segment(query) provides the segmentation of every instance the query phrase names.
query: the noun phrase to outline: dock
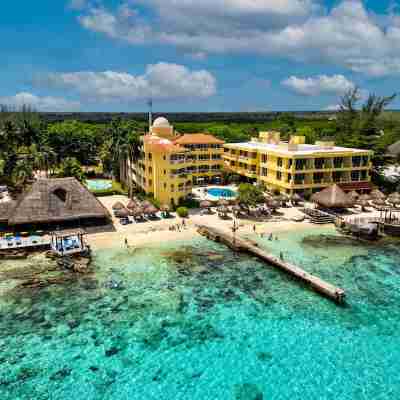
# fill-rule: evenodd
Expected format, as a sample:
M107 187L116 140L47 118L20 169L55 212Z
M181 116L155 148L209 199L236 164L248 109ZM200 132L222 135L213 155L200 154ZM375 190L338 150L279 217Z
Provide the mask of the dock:
M226 245L233 250L246 253L253 255L284 272L289 274L294 277L325 297L332 300L336 303L343 304L345 300L345 291L305 271L299 267L291 263L285 261L259 248L256 242L245 239L239 237L235 234L213 227L202 225L198 226L198 232L209 239Z

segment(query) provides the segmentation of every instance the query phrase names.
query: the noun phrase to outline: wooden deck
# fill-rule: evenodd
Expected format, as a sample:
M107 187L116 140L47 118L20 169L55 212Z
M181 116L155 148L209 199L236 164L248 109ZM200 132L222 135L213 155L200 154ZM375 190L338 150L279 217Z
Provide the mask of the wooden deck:
M340 304L344 303L345 299L345 291L303 270L297 266L282 260L274 256L259 248L254 242L235 236L231 233L212 227L202 225L198 227L198 232L202 235L217 242L223 243L235 251L245 252L256 256L260 259L277 268L293 276L309 286L315 291L332 300Z
M23 238L17 239L13 238L12 240L0 239L0 250L4 251L5 250L27 250L43 248L50 248L51 241L49 237L38 237L37 239L33 239L29 237L27 238L21 237Z

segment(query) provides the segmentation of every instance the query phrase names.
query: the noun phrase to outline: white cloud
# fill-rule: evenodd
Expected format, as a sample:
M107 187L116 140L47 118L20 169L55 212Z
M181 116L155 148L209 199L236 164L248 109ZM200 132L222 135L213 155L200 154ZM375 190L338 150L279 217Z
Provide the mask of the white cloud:
M332 94L339 95L344 93L348 90L354 88L355 84L342 75L334 75L330 76L324 75L321 75L314 77L301 78L294 76L289 77L280 83L286 87L299 94L307 96L315 96L323 94Z
M81 25L87 29L105 34L113 38L126 41L134 45L152 43L172 45L194 54L221 53L249 53L265 55L277 55L303 62L323 62L349 68L354 71L376 76L400 74L400 19L397 15L379 17L368 12L361 0L344 0L329 11L318 6L317 0L162 0L133 0L114 11L99 7L91 9L79 18Z
M159 63L152 65L148 65L144 74L140 75L134 75L127 73L111 71L97 72L86 71L81 72L50 74L47 78L47 82L54 86L70 88L77 91L85 97L103 101L122 100L133 101L152 97L158 99L197 98L205 98L216 94L216 81L213 75L209 72L205 70L192 71L181 65L165 63Z
M0 104L2 104L19 109L23 106L29 106L38 111L50 112L61 111L67 112L70 111L75 111L80 109L80 103L76 101L70 101L63 98L57 97L53 97L49 96L41 97L28 92L20 92L13 96L5 97L0 97Z

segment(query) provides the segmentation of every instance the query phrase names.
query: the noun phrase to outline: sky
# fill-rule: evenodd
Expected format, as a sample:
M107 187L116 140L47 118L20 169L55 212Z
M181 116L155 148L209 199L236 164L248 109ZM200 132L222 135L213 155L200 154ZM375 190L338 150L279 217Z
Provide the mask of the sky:
M3 2L0 17L0 103L15 107L27 104L40 111L85 111L138 112L147 110L148 99L152 97L155 111L176 112L218 112L330 110L336 108L340 98L346 90L359 86L361 99L371 92L389 96L400 89L400 3L392 0L125 0L44 0L37 1L15 0ZM400 96L391 106L400 109Z

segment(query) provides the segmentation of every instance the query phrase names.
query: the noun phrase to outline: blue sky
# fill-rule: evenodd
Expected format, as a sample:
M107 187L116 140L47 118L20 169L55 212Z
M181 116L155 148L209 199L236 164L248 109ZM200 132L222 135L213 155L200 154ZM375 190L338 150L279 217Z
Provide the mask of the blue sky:
M314 110L335 108L341 93L357 84L363 97L370 91L386 96L398 90L400 71L400 12L397 2L386 0L343 0L339 1L305 0L59 0L16 1L4 3L0 19L0 51L2 62L0 68L0 102L16 106L27 103L42 111L144 111L148 97L153 97L156 109L162 111L228 111ZM392 106L400 108L400 98Z

